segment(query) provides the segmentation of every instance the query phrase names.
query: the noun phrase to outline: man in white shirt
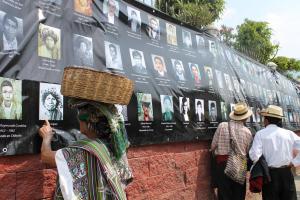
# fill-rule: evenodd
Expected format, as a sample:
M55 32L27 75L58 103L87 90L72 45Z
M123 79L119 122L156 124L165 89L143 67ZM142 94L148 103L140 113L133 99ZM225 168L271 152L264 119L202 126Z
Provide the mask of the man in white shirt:
M3 41L3 49L4 51L17 50L18 45L17 34L18 26L18 22L16 18L15 17L8 14L5 14L3 18L3 24L2 22L3 29L3 33L2 37Z
M263 185L262 194L264 200L292 200L297 199L296 194L296 190L293 176L291 172L291 166L296 166L300 164L300 153L293 159L293 150L295 149L300 150L300 138L294 132L281 128L280 128L283 116L282 108L274 105L269 105L266 109L262 110L261 114L264 118L264 122L265 128L257 132L254 139L253 144L249 152L250 159L256 162L263 155L267 162L270 172L271 178L271 182L267 184Z

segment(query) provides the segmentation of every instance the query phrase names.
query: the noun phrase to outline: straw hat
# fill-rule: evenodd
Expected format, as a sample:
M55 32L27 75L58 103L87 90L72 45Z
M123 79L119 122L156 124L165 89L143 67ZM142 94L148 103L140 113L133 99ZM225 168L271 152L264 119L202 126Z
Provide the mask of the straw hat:
M70 67L65 67L64 71L61 89L61 93L65 96L83 99L95 101L105 103L112 104L116 104L127 105L131 98L133 91L134 84L131 80L125 77L118 75L106 72L102 72L92 69L85 67L76 67L72 66Z
M249 118L252 114L252 112L248 107L246 103L241 102L234 105L234 110L230 113L229 117L233 120L239 121L242 120Z
M281 119L285 116L283 116L283 111L281 107L273 105L269 105L267 108L262 110L260 114L263 116L265 116L277 118Z

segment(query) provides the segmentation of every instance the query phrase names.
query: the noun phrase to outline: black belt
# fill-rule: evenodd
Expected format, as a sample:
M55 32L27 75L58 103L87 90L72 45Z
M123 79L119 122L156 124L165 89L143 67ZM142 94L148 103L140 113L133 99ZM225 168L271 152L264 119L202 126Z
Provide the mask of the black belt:
M276 167L270 167L270 166L267 168L272 169L279 169L290 168L290 166L288 165L282 165L284 166Z

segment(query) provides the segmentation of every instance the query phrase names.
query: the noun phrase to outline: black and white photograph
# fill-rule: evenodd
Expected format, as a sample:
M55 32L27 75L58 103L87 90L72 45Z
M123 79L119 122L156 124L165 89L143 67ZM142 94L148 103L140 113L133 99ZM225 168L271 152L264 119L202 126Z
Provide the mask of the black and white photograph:
M167 76L167 71L164 59L162 56L160 56L152 54L151 57L152 57L152 61L154 69L156 73L156 76L162 78L168 77Z
M209 100L208 102L209 108L209 121L213 122L217 121L217 106L216 101Z
M233 91L232 82L231 84L230 76L228 74L224 73L224 78L226 85L228 89L228 90Z
M221 104L221 113L222 121L227 121L228 119L228 115L227 104L224 102L222 100L220 106Z
M1 23L0 32L0 51L16 51L18 48L22 39L23 35L23 20L17 17L10 14L11 13L6 13L2 11L0 11L0 25Z
M159 19L151 15L148 15L148 24L146 28L147 35L152 39L159 40L160 40L160 26Z
M61 30L57 28L49 26L42 24L39 25L38 44L38 56L51 59L60 60L61 56Z
M216 42L211 40L208 40L209 44L209 51L211 52L214 57L218 56L217 55L217 49Z
M205 66L204 67L206 81L208 85L209 88L213 88L213 72L211 67Z
M224 88L223 73L221 71L217 70L215 70L216 74L216 76L219 88L221 89Z
M186 97L179 97L179 101L180 117L182 122L189 122L190 120L190 99Z
M22 82L23 81L6 78L0 77L0 84L1 90L0 101L0 119L17 120L21 120L22 118Z
M117 107L118 114L122 117L123 121L126 121L124 122L128 121L128 120L127 105L125 105L115 104L116 109Z
M133 32L140 33L141 29L141 20L140 11L137 10L129 6L127 7L128 17L128 26L129 26L131 31Z
M170 24L171 23L166 23L166 29L167 39L167 43L173 45L177 45L177 32L176 25Z
M196 42L198 51L205 51L205 40L202 36L198 35L196 35Z
M58 121L59 120L63 120L63 97L61 93L60 92L61 86L57 84L41 83L40 84L39 113L39 120L54 120Z
M116 44L106 41L104 42L105 46L105 50L106 62L106 67L110 69L123 70L121 55L120 50L120 46Z
M195 99L195 121L199 121L197 122L203 121L205 120L204 109L204 100L202 99Z
M135 49L131 49L130 47L129 52L130 50L130 56L131 60L132 68L135 73L142 74L147 74L147 72L144 56L143 52Z
M182 32L182 36L183 46L187 48L192 48L192 41L191 32L188 31L183 29Z
M192 63L188 63L189 67L193 80L196 85L199 85L201 81L201 76L200 71L198 65L199 64Z
M73 38L74 50L74 60L76 65L83 66L93 66L93 51L92 38L74 34Z
M175 74L177 80L181 81L185 81L185 72L182 61L180 60L175 59L171 59L172 64Z
M174 112L173 101L173 97L168 95L160 95L161 104L162 120L163 121L174 121Z
M110 23L111 24L118 25L119 9L119 1L115 0L104 0L103 5L103 14L104 12L106 22Z

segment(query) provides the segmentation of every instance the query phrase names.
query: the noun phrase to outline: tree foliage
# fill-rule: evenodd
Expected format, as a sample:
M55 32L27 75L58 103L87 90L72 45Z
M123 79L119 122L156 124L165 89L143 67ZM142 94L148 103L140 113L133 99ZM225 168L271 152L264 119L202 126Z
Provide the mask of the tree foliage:
M277 56L279 57L275 57L272 61L277 64L277 70L282 72L289 71L300 71L300 60L297 60L293 58L290 58L282 56Z
M225 4L225 0L156 0L156 8L165 13L173 17L190 25L198 28L202 28L207 25L210 24L216 20L219 19L224 9Z
M236 49L242 51L243 51L245 47L246 49L252 51L260 62L265 64L277 53L279 46L278 44L272 44L271 39L272 34L272 30L269 26L267 22L258 22L246 19L245 19L244 23L238 26L237 27L237 33L235 45L234 45Z
M231 47L233 47L235 40L236 35L233 33L234 29L234 28L223 25L222 25L220 29L220 37L221 41Z

